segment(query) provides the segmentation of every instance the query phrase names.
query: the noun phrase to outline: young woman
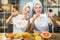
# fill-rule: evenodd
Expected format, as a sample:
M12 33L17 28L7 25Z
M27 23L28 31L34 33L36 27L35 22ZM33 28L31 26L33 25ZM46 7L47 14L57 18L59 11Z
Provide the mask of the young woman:
M35 29L32 31L40 33L45 31L49 31L48 23L50 22L49 18L48 18L47 14L42 14L42 7L43 9L41 2L39 1L40 2L36 2L34 5L34 9L35 13L31 19L31 29Z
M22 14L20 14L17 12L11 14L11 15L6 21L7 24L11 24L12 22L13 26L13 33L21 33L25 32L27 27L29 27L29 19L30 7L28 4L26 4L23 9L22 12Z

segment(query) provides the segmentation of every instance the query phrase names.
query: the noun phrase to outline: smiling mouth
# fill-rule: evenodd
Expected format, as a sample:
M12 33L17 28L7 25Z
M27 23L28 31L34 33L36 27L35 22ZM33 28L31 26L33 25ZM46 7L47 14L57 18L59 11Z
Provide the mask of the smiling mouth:
M39 13L40 13L40 11L36 11Z
M39 12L41 11L36 11Z

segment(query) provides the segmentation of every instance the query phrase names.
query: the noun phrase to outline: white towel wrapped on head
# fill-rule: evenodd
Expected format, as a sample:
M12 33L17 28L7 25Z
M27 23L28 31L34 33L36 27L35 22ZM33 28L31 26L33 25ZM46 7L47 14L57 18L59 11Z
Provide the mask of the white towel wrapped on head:
M43 8L42 4L40 0L33 0L34 7L37 3L38 4Z
M30 8L30 15L28 16L32 17L33 13L32 15L33 11L32 13L33 7L33 2L29 2L23 7L22 12L28 5Z

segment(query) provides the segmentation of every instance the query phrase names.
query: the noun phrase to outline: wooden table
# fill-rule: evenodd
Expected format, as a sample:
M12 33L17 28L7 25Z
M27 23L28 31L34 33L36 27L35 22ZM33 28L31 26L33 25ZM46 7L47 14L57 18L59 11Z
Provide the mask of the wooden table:
M52 34L51 38L47 39L50 40L60 40L60 33L50 33ZM32 38L31 37L27 37L28 40L32 40ZM17 40L16 39L13 39L13 40ZM21 39L17 39L18 40L19 40ZM24 39L26 40L26 38ZM43 38L42 40L44 40Z
M51 38L47 39L50 40L60 40L60 33L50 33L52 34Z
M60 40L60 33L50 33L53 35L47 40ZM42 40L44 40L43 38ZM30 40L30 39L29 38L29 40Z
M0 40L5 40L5 34L4 33L0 33Z

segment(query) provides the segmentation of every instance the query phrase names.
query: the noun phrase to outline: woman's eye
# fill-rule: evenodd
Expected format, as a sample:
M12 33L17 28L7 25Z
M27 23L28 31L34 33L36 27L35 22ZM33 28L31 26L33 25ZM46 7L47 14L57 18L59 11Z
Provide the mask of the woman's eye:
M39 8L41 8L40 6Z
M37 9L37 8L38 7L34 8Z
M26 12L29 13L29 12L30 11Z
M41 8L40 6L39 8Z

